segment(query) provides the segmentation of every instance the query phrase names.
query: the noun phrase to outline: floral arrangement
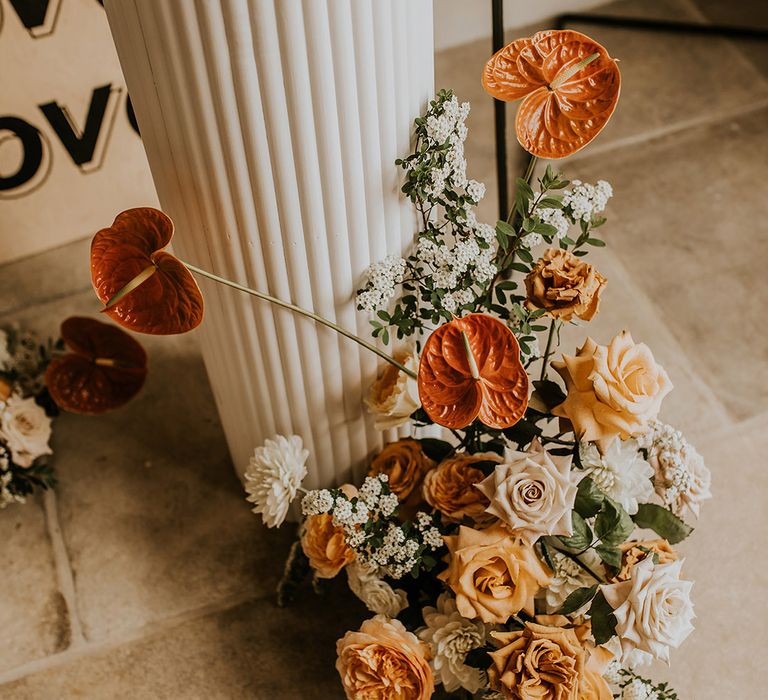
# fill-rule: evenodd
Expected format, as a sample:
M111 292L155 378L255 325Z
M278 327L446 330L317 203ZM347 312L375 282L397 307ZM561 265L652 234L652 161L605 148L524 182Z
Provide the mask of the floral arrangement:
M56 486L55 474L49 459L51 455L52 422L62 409L70 412L91 415L99 414L123 405L139 391L146 375L146 355L138 342L119 328L86 317L70 317L62 323L60 339L41 342L35 334L15 327L0 328L0 510L13 503L22 503L38 488L45 490Z
M550 165L535 179L536 158L563 158L588 144L606 124L619 101L619 67L602 46L576 31L548 31L513 42L490 59L482 75L486 91L502 100L522 100L516 119L517 140L533 156L525 177L518 179L515 204L507 219L494 225L478 222L474 209L485 193L483 184L467 178L463 145L469 106L442 90L415 123L414 151L396 163L404 173L403 193L414 203L420 222L411 250L370 265L357 296L358 309L371 314L373 344L304 309L178 260L166 251L174 226L166 215L154 209L130 209L94 237L91 253L92 281L106 313L128 329L160 334L186 332L203 320L203 300L193 272L329 325L388 361L365 401L380 429L411 427L411 436L387 444L372 460L364 482L308 491L302 487L308 455L299 436L276 436L255 450L246 474L248 499L269 527L279 527L300 504L301 522L278 593L281 605L290 602L309 573L317 592L340 573L374 616L339 640L337 666L346 697L422 700L443 692L458 697L582 700L672 700L676 692L635 672L652 659L666 660L692 631L693 607L677 545L691 533L690 521L710 495L710 475L700 455L681 433L657 419L673 383L647 346L622 330L603 345L589 338L577 351L556 357L562 325L590 321L598 312L607 279L583 258L606 241L598 234L612 190L608 183L570 182ZM442 426L442 438L419 437L426 426Z

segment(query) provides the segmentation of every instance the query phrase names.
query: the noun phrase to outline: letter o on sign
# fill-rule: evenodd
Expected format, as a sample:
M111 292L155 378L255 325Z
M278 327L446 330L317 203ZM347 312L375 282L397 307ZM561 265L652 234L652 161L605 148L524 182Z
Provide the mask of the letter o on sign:
M37 128L20 118L12 116L0 116L0 199L7 199L26 195L41 185L47 177L50 167L49 147L47 142ZM16 141L15 148L12 142Z

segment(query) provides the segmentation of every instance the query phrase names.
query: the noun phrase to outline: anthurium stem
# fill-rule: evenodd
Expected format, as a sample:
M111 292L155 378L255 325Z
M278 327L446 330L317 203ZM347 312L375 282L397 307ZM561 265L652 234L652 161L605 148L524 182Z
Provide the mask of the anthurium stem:
M557 320L553 318L551 322L547 339L546 346L542 359L542 365L541 369L540 380L544 380L546 378L548 362L551 353L554 336L557 331Z
M294 312L311 319L341 334L382 358L412 378L417 379L416 373L399 362L382 350L329 320L313 312L265 293L246 287L185 262L182 263L193 272L212 280Z

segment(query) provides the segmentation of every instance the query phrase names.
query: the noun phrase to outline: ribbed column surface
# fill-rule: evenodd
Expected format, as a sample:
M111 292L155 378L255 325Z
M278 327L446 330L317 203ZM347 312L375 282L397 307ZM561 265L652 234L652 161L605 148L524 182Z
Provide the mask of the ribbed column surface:
M412 208L399 194L400 178L393 160L409 152L411 125L433 92L432 0L107 0L106 9L162 207L175 221L174 251L185 261L313 310L368 338L368 318L355 310L354 293L368 263L399 252L411 241L416 223ZM255 446L276 433L301 435L311 454L308 487L331 485L358 473L381 441L360 401L376 374L379 358L314 322L202 279L207 311L200 335L207 369L236 469L242 473Z

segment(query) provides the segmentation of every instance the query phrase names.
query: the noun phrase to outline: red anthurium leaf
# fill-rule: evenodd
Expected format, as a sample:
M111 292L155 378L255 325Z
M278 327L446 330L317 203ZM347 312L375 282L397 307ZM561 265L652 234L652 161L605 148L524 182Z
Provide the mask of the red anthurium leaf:
M422 353L418 375L419 394L424 410L434 422L449 428L464 428L478 418L487 426L499 429L510 427L523 417L528 403L528 378L520 359L519 345L512 331L500 320L484 314L472 314L443 324L429 336Z
M141 345L128 334L116 326L85 317L70 317L61 325L61 336L71 352L52 361L46 372L45 381L51 397L60 408L73 413L92 415L103 413L123 405L136 395L144 383L147 372L147 356Z
M570 30L551 30L538 33L532 37L516 40L496 53L486 64L482 79L484 89L499 100L509 101L523 99L517 114L515 126L518 140L525 150L536 156L551 159L561 158L576 152L596 137L608 121L618 102L620 90L620 73L616 62L601 45L583 34Z
M173 234L173 221L160 211L152 208L136 208L119 213L111 227L99 231L94 237L91 247L91 272L93 285L99 299L106 304L135 280L141 282L104 311L122 326L138 332L163 335L183 333L193 329L202 321L204 304L202 295L194 278L182 262L162 249L169 244Z

